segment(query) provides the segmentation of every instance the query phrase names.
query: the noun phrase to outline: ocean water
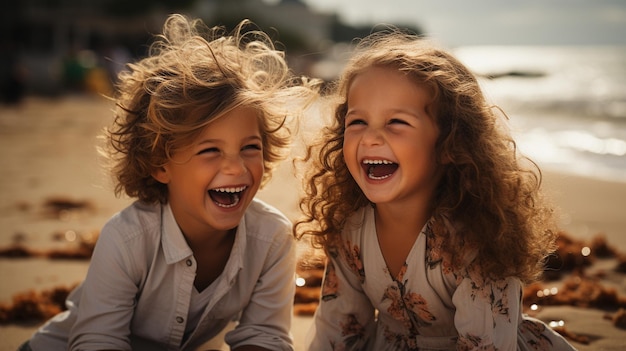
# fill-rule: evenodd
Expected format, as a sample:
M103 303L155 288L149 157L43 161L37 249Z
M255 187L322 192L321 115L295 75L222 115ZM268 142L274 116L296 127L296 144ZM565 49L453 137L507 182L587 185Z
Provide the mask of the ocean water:
M600 47L574 46L570 47L486 46L454 48L455 55L480 77L480 82L487 97L504 110L509 118L509 124L521 151L533 159L543 168L587 176L626 182L626 47L604 46Z

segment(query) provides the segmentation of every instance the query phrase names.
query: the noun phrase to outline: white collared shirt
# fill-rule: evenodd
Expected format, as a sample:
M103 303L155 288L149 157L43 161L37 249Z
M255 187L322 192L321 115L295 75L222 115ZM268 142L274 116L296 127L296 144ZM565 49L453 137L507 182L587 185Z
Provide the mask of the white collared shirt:
M213 295L209 298L198 324L184 341L196 269L196 261L177 224L168 205L149 205L136 202L113 217L103 228L95 248L87 275L83 283L67 297L68 310L48 321L30 340L32 350L67 350L92 350L105 349L128 350L193 350L216 335L231 321L236 319L240 322L235 329L226 334L226 342L232 348L243 345L256 345L275 350L294 350L290 332L294 293L295 251L290 222L281 212L255 198L239 224L231 254L221 275L212 283Z

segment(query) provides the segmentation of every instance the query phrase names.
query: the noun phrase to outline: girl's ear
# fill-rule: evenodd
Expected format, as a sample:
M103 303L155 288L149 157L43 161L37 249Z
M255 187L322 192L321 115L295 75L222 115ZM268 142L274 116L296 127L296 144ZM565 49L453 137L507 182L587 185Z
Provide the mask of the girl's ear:
M159 182L164 184L168 184L170 180L169 175L166 168L164 167L160 167L158 168L152 172L152 177Z
M452 160L449 154L450 153L445 152L444 154L443 152L440 158L441 164L444 165L450 164Z

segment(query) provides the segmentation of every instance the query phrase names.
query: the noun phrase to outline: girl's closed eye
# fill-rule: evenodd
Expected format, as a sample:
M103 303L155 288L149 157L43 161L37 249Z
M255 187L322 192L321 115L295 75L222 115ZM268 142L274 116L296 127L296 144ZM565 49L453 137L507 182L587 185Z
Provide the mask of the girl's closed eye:
M197 153L198 155L202 154L217 153L221 151L216 147L208 147L201 150Z
M354 118L347 118L345 124L346 127L354 126L359 125L364 125L368 124L362 119Z
M402 119L396 118L392 118L389 122L389 124L396 124L411 125L408 122Z

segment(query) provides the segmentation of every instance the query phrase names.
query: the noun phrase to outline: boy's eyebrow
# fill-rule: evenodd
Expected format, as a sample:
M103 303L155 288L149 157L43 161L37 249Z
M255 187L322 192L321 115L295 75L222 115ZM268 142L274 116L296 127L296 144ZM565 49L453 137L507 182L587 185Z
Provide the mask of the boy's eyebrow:
M224 139L218 139L214 138L212 139L205 139L198 142L198 145L207 144L218 144L224 142ZM255 140L261 141L262 139L260 135L251 135L241 139L241 141L247 142L248 141L257 141Z

